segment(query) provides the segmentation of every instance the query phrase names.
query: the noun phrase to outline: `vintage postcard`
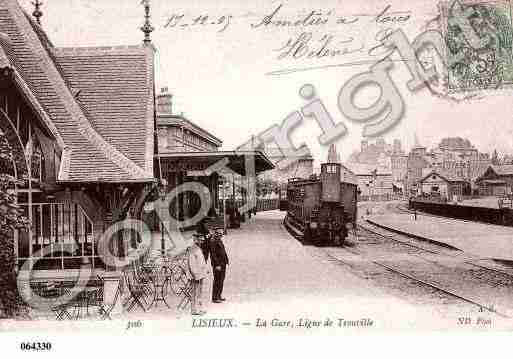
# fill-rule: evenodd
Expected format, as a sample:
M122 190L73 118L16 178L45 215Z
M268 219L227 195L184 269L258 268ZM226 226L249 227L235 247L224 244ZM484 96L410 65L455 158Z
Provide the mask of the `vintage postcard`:
M513 8L512 0L296 0L221 1L153 0L0 0L0 337L16 336L4 344L20 352L55 352L61 343L52 336L67 333L79 341L82 336L153 337L226 335L337 336L438 332L454 335L508 333L513 329Z

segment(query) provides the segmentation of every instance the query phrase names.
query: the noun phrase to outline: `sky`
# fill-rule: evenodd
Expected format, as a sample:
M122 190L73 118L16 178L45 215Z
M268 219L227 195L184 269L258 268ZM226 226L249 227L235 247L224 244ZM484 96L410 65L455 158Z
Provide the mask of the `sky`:
M364 124L348 120L338 108L337 101L340 90L351 77L369 70L372 63L379 58L367 56L368 50L378 44L376 37L383 31L400 27L412 38L422 31L427 22L438 15L437 1L415 0L409 1L391 0L387 2L372 0L361 1L339 0L308 1L302 0L289 1L257 0L251 2L230 0L219 1L207 0L151 0L152 23L155 29L151 36L156 49L155 70L157 88L168 87L174 98L174 110L223 140L223 150L230 150L274 125L279 125L290 114L300 109L308 102L299 96L299 89L305 84L311 84L336 123L343 121L349 132L335 143L343 161L360 146ZM397 126L383 136L390 144L395 137L401 139L406 150L413 146L415 133L423 145L432 148L444 137L459 136L468 138L481 152L490 152L496 148L502 153L513 153L512 89L489 90L468 101L458 102L435 96L426 89L412 93L406 86L409 75L404 64L396 63L390 74L404 101L406 111ZM144 22L144 10L139 0L45 0L43 7L43 27L56 47L133 45L142 43L143 35L139 28ZM322 133L314 120L304 119L290 135L295 145L307 144L317 161L327 158L328 146L319 144L318 137ZM303 34L311 34L310 50L317 51L323 39L332 38L328 48L340 51L334 56L294 59L286 50L288 41L295 41ZM306 19L326 20L325 24L302 26L256 25L279 8L272 20L302 21L313 11L318 15ZM379 97L379 90L370 86L355 97L355 103L362 107L372 105ZM386 4L391 5L386 13L387 21L380 23L375 19L385 8ZM30 13L34 10L30 0L20 0L23 7ZM303 69L278 75L278 70ZM364 60L363 64L349 66L345 64Z

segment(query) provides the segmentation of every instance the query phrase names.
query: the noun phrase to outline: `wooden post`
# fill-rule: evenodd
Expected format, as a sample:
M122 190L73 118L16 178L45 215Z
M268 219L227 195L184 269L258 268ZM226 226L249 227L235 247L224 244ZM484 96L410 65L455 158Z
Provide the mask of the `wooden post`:
M15 266L15 270L17 273L18 269L19 247L19 230L15 230L14 233L14 244ZM19 128L20 118L21 112L19 106L17 106L16 111L16 129L19 133ZM15 183L14 187L15 201L16 206L18 203L18 185L19 184ZM17 171L17 167L13 160L13 165L14 173L16 180L20 179Z
M178 221L179 215L179 209L180 211L179 202L179 196L177 196L174 198L175 204L175 210L174 217L175 215L175 220ZM174 172L173 185L174 186L171 190L177 187L178 187L178 172Z
M222 185L223 191L222 190L223 199L223 213L224 231L224 235L228 234L227 233L227 223L226 212L227 214L226 207L226 200L225 177L223 177L222 181Z
M241 207L245 206L246 195L243 185L244 178L241 174L239 181L240 185L241 206ZM244 223L245 223L246 218L246 214L247 213L243 212L241 214L241 222Z
M164 233L165 229L164 228L164 224L162 223L160 223L161 227L161 252L163 256L165 253L165 240Z
M177 196L179 204L179 213L178 211L177 216L176 220L178 221L181 221L184 216L184 197L183 193L182 193ZM179 176L177 186L183 184L183 175L181 171L176 173Z
M29 235L29 260L32 261L32 253L33 251L32 242L33 230L32 232L33 224L32 203L33 199L32 197L31 164L31 157L32 159L31 152L29 155L25 154L27 160L28 178L28 209L29 231L28 229ZM28 137L30 142L31 134L31 128L29 123L28 132ZM29 146L29 143L26 145Z
M236 206L235 204L236 198L235 181L235 177L236 176L232 175L232 194L234 203L234 207Z

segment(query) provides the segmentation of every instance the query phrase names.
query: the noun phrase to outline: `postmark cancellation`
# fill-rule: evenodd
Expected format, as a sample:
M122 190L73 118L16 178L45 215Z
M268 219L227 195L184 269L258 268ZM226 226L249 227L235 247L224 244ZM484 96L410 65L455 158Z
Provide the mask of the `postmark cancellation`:
M511 0L485 1L457 1L444 1L440 3L440 17L445 46L447 70L447 84L450 92L465 92L477 90L506 88L513 84L513 33Z

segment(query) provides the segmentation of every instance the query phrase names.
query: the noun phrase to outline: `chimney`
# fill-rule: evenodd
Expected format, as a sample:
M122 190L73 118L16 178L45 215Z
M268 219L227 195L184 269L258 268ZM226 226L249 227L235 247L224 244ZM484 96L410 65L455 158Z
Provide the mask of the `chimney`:
M385 149L386 142L385 142L384 138L378 138L376 141L376 146L380 152L383 152Z
M402 152L402 145L401 140L397 139L394 140L393 148L393 152L397 154Z
M366 151L368 148L368 140L362 140L361 143L361 152L366 152Z
M157 97L156 102L157 100L157 113L162 114L172 114L172 94L170 94L167 87L162 87L161 92Z

